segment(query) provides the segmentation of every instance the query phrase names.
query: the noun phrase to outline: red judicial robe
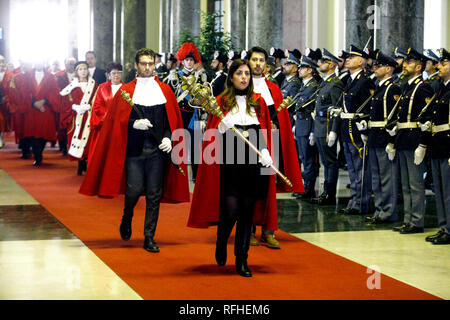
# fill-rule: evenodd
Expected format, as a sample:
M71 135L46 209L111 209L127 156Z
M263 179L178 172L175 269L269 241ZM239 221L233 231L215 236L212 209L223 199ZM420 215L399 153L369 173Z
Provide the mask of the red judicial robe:
M12 130L11 116L10 111L10 100L9 95L10 83L13 75L10 71L5 71L3 79L0 83L1 90L4 98L5 98L3 104L0 100L0 132L7 132Z
M49 97L56 91L54 89L56 85L53 75L51 73L45 72L44 77L38 85L36 81L34 71L31 71L30 73L27 91L23 98L27 109L25 116L24 137L42 138L48 141L56 141L56 130L53 106L51 105L50 101L55 100ZM37 101L47 98L48 103L44 105L45 112L42 112L33 106L32 107L33 98Z
M10 99L10 109L12 116L13 129L15 133L15 142L18 143L20 139L25 138L24 132L25 126L25 113L27 112L28 108L26 97L30 79L31 74L29 73L16 72L13 77L10 83L9 95Z
M88 163L88 169L79 191L82 194L90 196L98 196L104 198L112 198L124 193L126 188L126 180L125 163L128 132L128 123L132 108L129 103L125 101L119 91L115 96L110 108L107 113L98 138L97 145ZM171 203L182 202L189 202L190 198L187 171L186 159L184 159L180 165L186 175L184 177L177 168L170 160L166 161L166 166L164 174L163 193L161 202L167 202ZM176 129L183 129L183 124L180 111L174 94L168 85L159 81L156 76L155 79L161 88L167 102L165 106L172 134ZM135 79L131 82L122 86L121 90L127 91L132 99L136 87L137 79ZM171 141L174 148L185 141L183 136L182 141Z
M71 105L68 97L63 97L59 95L59 92L65 88L70 83L69 78L65 70L61 70L55 74L56 81L57 85L57 98L56 96L57 101L50 103L56 105L56 111L55 118L57 130L58 141L66 140L67 136L67 129L64 125L61 120L61 114L65 108L71 109Z
M62 97L60 106L63 108L60 111L60 121L61 127L67 129L67 140L69 148L75 132L75 122L77 114L72 108L72 104L80 104L83 98L84 93L80 87L76 87L67 95ZM68 155L69 160L73 161L77 161L89 158L88 157L91 140L91 134L90 134L84 150L82 157L78 158ZM84 128L87 124L88 116L88 112L84 112L79 137L81 137ZM90 94L88 104L92 105L98 85L96 83L93 89Z
M107 82L100 84L98 88L93 102L92 111L90 122L91 136L91 142L88 159L90 159L95 148L98 139L99 133L103 123L105 116L111 105L114 97L112 93L112 86L111 81L107 81ZM120 89L116 92L120 93ZM121 82L122 86L125 83Z
M297 155L297 151L293 135L289 114L287 109L284 109L277 114L279 125L281 151L282 153L282 162L279 167L280 171L291 181L293 187L290 187L280 179L277 184L277 190L280 192L292 192L301 193L305 192L302 179L300 166ZM278 109L283 100L283 95L278 85L266 79L265 80L270 91L275 105L275 109Z
M203 162L199 165L188 223L188 227L199 228L206 228L213 225L217 225L219 220L220 200L220 164L206 164ZM253 218L254 225L264 225L269 230L277 230L277 212L276 195L275 176L273 173L269 178L269 184L267 198L256 202ZM258 119L262 130L266 130L267 135L265 135L267 147L270 153L272 146L272 140L271 123L269 111L262 97L258 94L254 93L254 98L259 102L261 109ZM209 149L215 148L216 152L220 152L221 148L220 141L216 141L213 138L212 141L204 141L203 146L203 153L207 147ZM211 115L206 129L217 129L221 120L216 116ZM217 100L222 109L221 99L220 95Z

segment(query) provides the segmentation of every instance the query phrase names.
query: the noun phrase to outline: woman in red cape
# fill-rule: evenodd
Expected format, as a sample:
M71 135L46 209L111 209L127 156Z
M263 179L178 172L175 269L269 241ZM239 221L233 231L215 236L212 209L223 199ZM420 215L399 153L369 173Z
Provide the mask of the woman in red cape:
M259 225L267 222L275 231L277 227L277 215L275 178L274 174L263 176L257 164L231 165L232 169L226 169L230 166L218 163L206 164L204 160L199 166L189 218L188 226L196 228L206 228L213 225L218 225L216 249L216 260L219 266L225 265L227 253L227 241L235 222L237 222L235 241L236 271L242 276L247 277L253 276L247 264L251 228L253 223ZM217 98L218 103L224 113L226 119L236 113L228 111L238 109L237 114L241 115L246 101L248 117L249 106L253 106L257 116L250 117L250 124L258 123L257 127L262 130L267 148L262 153L266 152L265 159L260 159L265 166L270 165L267 161L273 162L268 151L272 149L272 137L269 111L261 96L253 93L253 84L248 63L241 60L235 60L231 66L227 81L227 90ZM204 140L203 149L204 157L207 149L220 153L222 149L220 141L216 138L211 141ZM224 122L214 115L209 119L205 137L207 137L209 129L217 130ZM227 107L230 101L237 101L236 106ZM246 97L243 107L239 102L242 96ZM235 123L237 128L243 127L239 120ZM261 190L261 185L266 190ZM257 170L255 175L255 165ZM233 190L237 190L233 195Z
M111 198L125 193L126 185L125 164L126 150L128 134L128 122L132 108L129 103L124 100L121 93L122 90L127 93L132 97L136 87L137 78L131 82L122 86L120 90L115 96L106 116L97 141L97 145L90 159L87 172L79 191L82 194L90 196L98 196L104 198ZM180 159L179 166L174 165L171 161L167 161L166 169L164 174L163 195L161 201L166 203L189 202L190 198L187 174L186 159ZM183 127L181 116L175 96L168 85L161 82L156 76L155 79L161 88L163 93L167 100L166 106L166 110L170 126L172 132ZM178 141L172 141L174 148L180 143L184 143L184 137Z

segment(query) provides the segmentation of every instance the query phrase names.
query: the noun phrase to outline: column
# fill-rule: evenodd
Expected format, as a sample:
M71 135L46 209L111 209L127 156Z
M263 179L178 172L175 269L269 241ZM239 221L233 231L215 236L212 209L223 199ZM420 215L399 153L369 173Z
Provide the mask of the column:
M246 45L246 22L247 4L247 0L229 0L229 7L226 14L229 15L229 24L232 45L235 50L243 50Z
M124 36L123 38L124 64L129 63L134 63L136 51L146 46L146 0L123 0L124 24Z
M347 51L350 45L354 45L361 49L363 49L370 37L372 37L371 42L373 44L374 38L374 0L346 0L346 47ZM373 49L373 45L368 45L369 49Z
M93 35L94 51L96 52L97 62L97 67L105 69L106 65L113 60L113 24L114 6L112 5L110 0L93 0L93 23L94 21L93 30L94 30Z
M171 39L171 44L170 46L173 52L176 53L181 45L179 42L180 38L180 34L186 32L191 36L198 36L200 32L200 0L193 0L189 1L183 0L172 0L171 17L172 25L171 32L172 30Z
M291 50L296 48L303 52L304 52L306 41L306 25L307 21L306 6L306 0L284 0L283 3L284 7L283 14L283 42L284 48Z
M167 53L171 51L170 44L171 31L170 28L171 5L172 0L160 0L160 39L160 43L159 47L161 52Z
M247 31L248 29L247 43L246 47L249 49L254 46L258 46L267 50L271 47L283 48L283 1L263 0L248 0L247 7Z
M390 55L394 51L395 47L400 47L405 51L410 47L414 48L421 53L423 49L424 21L424 0L376 0L380 10L380 29L377 30L377 47L381 49L385 53Z

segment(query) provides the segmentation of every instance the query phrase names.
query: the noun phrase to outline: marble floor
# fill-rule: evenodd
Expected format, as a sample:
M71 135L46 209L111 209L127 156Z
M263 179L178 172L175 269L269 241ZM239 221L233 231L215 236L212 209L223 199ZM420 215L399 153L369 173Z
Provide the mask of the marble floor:
M87 247L23 189L2 169L0 163L0 300L16 299L109 300L136 300L143 299L108 267ZM280 229L317 246L444 299L450 299L450 246L435 246L424 241L425 237L436 232L437 222L432 191L427 191L425 229L425 234L403 235L392 231L393 225L371 226L367 224L362 216L346 216L338 213L339 209L345 207L349 192L346 186L348 179L347 171L342 170L339 180L338 205L320 207L294 198L289 194L278 194L279 222ZM319 179L316 187L320 190L323 179ZM399 212L401 217L402 211L401 205Z

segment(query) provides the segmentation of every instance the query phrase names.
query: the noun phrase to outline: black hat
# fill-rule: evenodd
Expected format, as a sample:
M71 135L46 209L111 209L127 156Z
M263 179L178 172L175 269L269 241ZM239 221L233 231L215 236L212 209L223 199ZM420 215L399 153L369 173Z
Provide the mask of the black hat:
M350 48L349 52L348 52L350 56L356 56L363 57L361 58L367 59L369 58L369 54L366 52L353 45L351 45Z
M300 67L306 67L315 68L319 68L319 66L311 60L304 55L304 56L301 57L300 63Z
M299 58L297 58L297 56L292 52L290 52L289 55L288 59L286 60L285 64L294 64L298 66L299 66L300 62Z
M167 60L169 61L176 62L178 61L172 53L170 53Z
M376 60L377 59L377 55L380 51L380 49L375 49L377 50L368 50L369 52L368 54L370 59Z
M322 53L320 49L313 50L310 48L306 48L305 52L305 56L306 56L312 60L317 61L321 59L322 57Z
M273 57L268 57L267 62L266 64L272 66L276 67L276 65L275 58Z
M391 66L395 68L396 68L398 64L397 63L394 59L385 55L380 51L379 51L376 56L376 60L375 65L384 65Z
M440 51L440 59L441 63L443 61L450 61L450 53L444 48L443 47Z
M162 57L162 54L158 53L155 53L155 57L156 56L160 58Z
M286 58L285 52L284 51L280 49L276 49L272 47L269 52L269 55L275 58L283 59Z
M340 59L336 57L332 54L326 49L324 48L322 52L322 57L321 59L325 60L329 60L334 62L337 63L341 62L341 59Z
M432 51L434 50L429 49L428 50L424 50L424 54L428 61L429 60L433 62L434 63L438 63L439 61L439 57Z
M226 56L222 53L218 51L215 51L213 57L214 60L218 60L220 64L221 63L226 64L227 60L228 62L228 57Z
M424 63L428 60L428 58L414 49L413 48L409 48L407 54L406 60L416 60L421 62Z
M347 59L350 55L349 54L349 53L343 50L342 49L340 56L339 54L339 58L341 58L343 60Z
M400 49L401 48L396 47L394 51L394 58L401 58L405 59L407 57L407 53Z
M87 62L85 61L79 61L75 63L74 68L75 69L80 65L85 64L89 69L89 66Z
M231 60L235 60L240 58L240 54L239 53L232 50L231 49L228 53L228 59Z

